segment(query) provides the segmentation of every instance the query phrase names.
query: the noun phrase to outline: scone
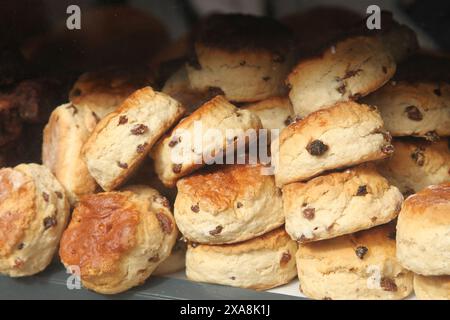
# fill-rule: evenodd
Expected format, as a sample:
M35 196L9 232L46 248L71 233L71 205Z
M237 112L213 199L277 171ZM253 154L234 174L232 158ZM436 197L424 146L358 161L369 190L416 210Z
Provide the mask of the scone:
M345 102L326 109L320 110L308 116L304 119L296 122L284 129L280 134L279 143L272 142L272 155L275 168L276 185L281 186L293 182L307 180L327 170L350 166L369 161L386 158L393 153L393 148L390 143L391 137L384 129L382 119L374 107L353 102Z
M392 157L381 162L377 165L381 173L406 196L421 190L430 185L439 184L445 182L450 182L450 150L448 141L440 141L432 143L417 139L394 139L393 144L395 151Z
M223 95L223 91L217 88L208 88L204 90L195 90L191 87L185 66L183 66L177 71L171 75L165 83L162 89L162 92L170 96L181 103L187 110L189 114L193 112L206 102L211 99L218 95Z
M279 228L264 235L245 242L228 245L198 245L194 243L189 244L186 257L186 274L189 279L194 281L212 283L259 290L265 290L288 283L296 276L295 255L297 248L297 244L289 238L283 228Z
M187 246L186 242L180 239L175 243L175 244L168 258L163 261L155 270L152 275L161 276L171 274L184 269L185 267L186 256Z
M254 103L249 104L243 107L243 108L251 111L257 115L260 119L262 123L262 128L270 130L275 129L282 130L290 124L295 121L295 118L292 106L288 98L286 97L272 97L261 101Z
M292 239L302 242L314 241L332 238L342 235L352 233L386 223L396 218L400 210L403 199L401 192L394 186L390 185L388 181L378 173L374 166L365 164L340 172L335 172L320 176L304 183L292 183L283 187L283 202L286 221L286 230Z
M85 106L91 109L99 118L103 118L108 114L116 110L130 94L137 90L146 86L153 85L155 81L153 74L144 66L138 67L126 67L128 68L112 67L98 71L85 73L80 76L73 86L69 94L69 101L78 106Z
M94 178L90 174L81 153L82 147L89 137L97 123L98 119L92 110L85 106L76 106L70 103L55 108L51 115L47 124L44 129L43 137L42 156L43 164L49 168L66 190L69 200L72 205L77 201L79 196L86 194L94 193L97 185Z
M338 102L356 100L380 88L395 74L396 64L391 54L384 47L382 42L378 37L370 36L354 36L341 41L329 47L319 56L302 60L292 71L287 78L287 83L290 88L289 97L296 114L302 117L320 109L328 107Z
M292 65L293 60L292 37L291 31L278 22L269 18L235 14L224 15L216 14L209 17L202 22L194 40L194 51L187 65L188 76L193 89L204 90L210 87L221 89L228 100L239 102L251 102L261 100L273 96L281 95L286 92L284 81Z
M175 186L177 180L197 169L202 167L205 163L214 162L215 158L226 153L231 147L234 151L236 145L242 142L250 142L257 138L257 130L261 128L261 122L258 116L247 110L241 110L230 103L222 96L216 96L184 119L167 135L159 141L151 151L151 155L154 160L156 172L159 178L166 186L171 187ZM254 135L245 135L247 129L254 129Z
M279 227L284 224L284 218L281 192L275 185L274 176L264 174L262 165L236 165L223 165L211 170L208 170L180 179L177 184L178 193L175 201L174 212L177 225L184 236L189 240L197 243L216 244L234 243L244 241L258 236Z
M417 298L421 300L450 300L450 276L423 276L415 274L414 277L414 291Z
M315 299L332 299L337 300L360 299L364 300L375 299L401 299L406 297L413 291L413 274L401 266L396 258L395 225L388 224L353 234L332 239L304 244L300 244L296 257L300 289L307 297Z
M135 92L125 100L123 104L114 112L109 114L99 122L83 148L83 153L89 172L104 190L109 191L119 186L137 167L142 161L155 143L184 113L184 108L176 101L163 93L155 92L151 87L146 87Z
M394 136L417 136L426 138L429 140L435 140L442 136L450 136L450 83L416 82L394 82L389 83L378 91L367 97L363 102L377 106L385 123L386 129Z
M123 191L108 192L82 196L74 211L72 219L62 238L60 246L60 256L63 263L66 267L78 267L83 286L94 291L105 294L112 294L125 291L144 282L152 273L160 263L168 257L175 243L178 232L172 215L169 209L157 199L161 197L156 190L143 186L132 186Z
M450 183L431 186L407 198L404 203L398 218L397 231L397 256L400 263L406 268L417 274L426 276L439 275L450 275Z
M66 226L69 216L69 204L62 186L45 166L34 164L22 164L12 168L4 168L0 170L0 273L13 277L30 276L42 271L49 265L56 251L63 231Z

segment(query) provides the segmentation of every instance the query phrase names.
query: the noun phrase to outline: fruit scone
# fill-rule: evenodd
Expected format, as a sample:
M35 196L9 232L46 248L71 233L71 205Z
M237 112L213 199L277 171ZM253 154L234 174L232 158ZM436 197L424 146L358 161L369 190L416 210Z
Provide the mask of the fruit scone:
M413 273L404 268L396 259L395 225L389 222L389 224L327 240L300 244L296 255L296 259L301 291L309 298L342 300L349 299L401 299L410 295L413 289Z
M83 196L75 208L71 222L62 237L60 247L60 256L63 263L67 268L78 268L81 281L86 288L105 294L113 294L122 292L143 283L164 260L168 258L176 241L178 232L171 212L161 199L161 195L154 189L144 186L131 186L121 191L107 192Z
M273 175L264 175L264 169L263 165L241 164L223 165L207 169L184 178L180 179L177 183L178 192L174 208L174 212L177 225L185 238L193 242L200 243L215 244L234 243L254 238L283 225L284 219L281 190L276 187Z
M293 40L291 31L282 24L271 18L237 14L215 14L206 18L200 25L194 36L193 53L186 65L190 83L193 89L204 90L211 87L221 89L228 100L238 102L255 102L273 96L281 95L286 92L284 81L293 63Z
M398 218L397 231L397 257L400 263L406 268L417 274L428 276L450 275L450 183L442 183L444 184L430 186L415 194L407 198L404 203Z
M258 131L262 126L259 117L249 110L241 110L229 102L222 96L216 96L179 122L170 133L164 136L153 148L151 153L155 166L155 170L160 180L168 187L173 187L180 178L207 164L211 164L218 158L222 159L224 155L235 151L240 145L244 146L256 140ZM247 134L248 130L252 131Z
M389 134L385 131L382 118L374 107L350 101L339 103L329 108L317 111L290 125L281 132L279 140L272 142L272 160L275 167L275 176L278 187L289 183L307 180L325 171L344 167L348 167L365 162L389 157L394 151Z
M70 214L68 201L63 187L46 167L38 164L21 164L13 168L4 168L0 170L0 273L13 277L30 276L42 271L49 265L58 247L62 233L67 224Z
M408 139L400 139L394 138L393 143L395 151L392 157L388 159L378 162L378 167L380 171L393 185L397 186L404 195L407 196L419 191L430 185L439 184L445 182L450 182L450 147L448 141L444 140L436 142L429 142L422 139L406 138Z
M116 188L128 178L145 158L152 147L163 134L180 119L185 110L178 102L165 94L155 91L149 86L136 91L126 99L117 110L109 114L98 123L93 132L85 144L82 151L88 169L91 175L104 190L108 191Z
M210 245L189 243L186 258L186 272L187 278L194 281L212 283L259 290L265 290L288 283L296 276L295 254L297 249L297 244L286 233L282 227L260 236L240 243L223 245Z
M299 242L308 242L332 238L342 235L352 233L386 223L396 218L401 208L403 197L400 191L379 174L373 164L364 164L342 171L334 172L320 176L308 181L289 184L283 187L283 203L286 220L286 230L291 238Z

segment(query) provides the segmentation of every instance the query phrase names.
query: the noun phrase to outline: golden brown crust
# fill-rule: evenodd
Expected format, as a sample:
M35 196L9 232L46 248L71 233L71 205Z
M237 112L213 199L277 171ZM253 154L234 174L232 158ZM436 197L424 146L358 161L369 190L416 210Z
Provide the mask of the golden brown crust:
M139 212L135 206L129 203L130 192L124 193L107 193L83 196L73 213L72 221L63 236L61 241L60 256L66 265L76 265L80 267L82 278L92 275L114 273L122 256L126 254L135 244L136 238L137 227L140 221Z
M281 247L285 245L290 241L292 241L288 235L283 227L281 227L256 238L243 242L234 244L214 245L199 245L192 243L188 245L195 250L210 251L221 253L238 254L247 253L253 251L268 249L269 250L273 250Z
M8 168L0 170L0 256L8 256L17 248L36 213L35 192L35 186L32 178L17 170Z
M420 216L424 217L427 215L432 215L431 219L435 224L444 223L450 223L450 183L443 183L443 184L431 186L407 198L404 203L401 214L403 216Z

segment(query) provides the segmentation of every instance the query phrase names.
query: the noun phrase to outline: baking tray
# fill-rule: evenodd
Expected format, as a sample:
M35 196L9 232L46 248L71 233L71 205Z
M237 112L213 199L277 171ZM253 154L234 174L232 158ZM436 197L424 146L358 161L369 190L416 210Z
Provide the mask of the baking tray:
M36 299L73 300L81 299L100 300L134 299L139 300L168 300L172 299L181 300L189 300L191 299L200 300L301 300L305 298L276 293L255 291L218 285L206 284L192 282L178 277L150 277L146 283L140 286L121 294L111 295L102 295L82 288L69 290L66 283L69 276L61 264L56 262L51 265L43 272L31 277L15 278L11 278L4 276L0 276L0 299L19 299L23 300Z

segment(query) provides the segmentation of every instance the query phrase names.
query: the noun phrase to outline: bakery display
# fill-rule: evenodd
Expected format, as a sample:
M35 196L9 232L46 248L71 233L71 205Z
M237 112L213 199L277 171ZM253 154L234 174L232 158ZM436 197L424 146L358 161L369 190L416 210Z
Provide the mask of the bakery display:
M264 175L263 165L235 165L223 165L214 170L203 171L181 179L177 183L177 195L174 207L174 213L177 224L183 235L189 240L196 243L217 244L236 243L254 238L284 225L284 216L281 192L275 185L274 177L270 175Z
M397 186L404 195L407 196L423 189L428 186L446 182L450 182L450 150L448 141L444 140L436 142L429 142L422 139L415 139L409 138L407 139L393 139L393 144L395 151L391 158L380 162L378 165L380 171L393 185Z
M326 109L316 111L300 121L295 122L280 133L279 144L272 144L272 152L275 156L275 176L277 185L280 186L297 181L307 180L327 170L347 167L365 162L386 158L394 152L391 142L391 136L384 130L383 121L375 107L359 104L355 102L343 102Z
M106 192L82 197L74 210L72 219L61 240L60 254L62 262L67 266L79 266L81 281L85 287L100 293L109 294L119 293L144 282L162 261L168 257L175 243L178 232L171 212L164 204L162 196L155 190L144 186L133 186L122 191Z
M297 265L301 291L308 297L316 299L332 299L336 300L349 299L360 299L364 300L373 299L401 299L406 297L413 291L413 273L407 270L397 261L396 256L395 225L389 224L332 239L304 244L300 244L296 256Z
M398 218L397 231L397 257L400 263L406 268L418 274L426 276L450 275L450 239L448 236L450 228L450 182L438 185L430 186L406 199Z
M332 238L342 235L352 233L386 223L396 218L400 210L403 198L399 190L378 173L374 166L368 165L362 165L340 172L335 172L320 176L303 183L299 182L290 184L283 187L283 202L286 221L286 230L291 238L301 243Z
M262 290L282 285L290 281L296 276L295 261L295 253L297 249L296 243L292 241L283 229L279 228L264 235L251 240L235 244L211 246L212 245L205 245L189 244L186 257L186 274L189 280Z
M20 277L33 275L42 271L49 265L58 247L62 232L65 228L69 218L69 204L62 186L45 166L34 164L22 164L12 168L0 168L0 273L13 277Z

